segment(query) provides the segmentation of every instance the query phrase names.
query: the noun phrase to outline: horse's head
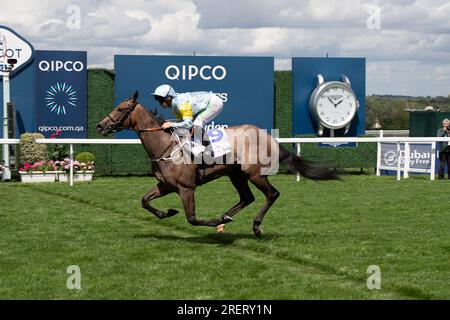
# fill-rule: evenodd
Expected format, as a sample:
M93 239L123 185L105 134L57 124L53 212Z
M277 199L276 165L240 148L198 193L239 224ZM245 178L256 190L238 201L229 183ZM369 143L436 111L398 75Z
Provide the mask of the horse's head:
M127 99L123 101L117 106L102 120L97 124L96 128L99 133L106 136L108 134L117 132L124 129L132 128L133 124L132 123L131 116L134 110L138 104L137 100L138 96L138 91L136 91L132 97Z

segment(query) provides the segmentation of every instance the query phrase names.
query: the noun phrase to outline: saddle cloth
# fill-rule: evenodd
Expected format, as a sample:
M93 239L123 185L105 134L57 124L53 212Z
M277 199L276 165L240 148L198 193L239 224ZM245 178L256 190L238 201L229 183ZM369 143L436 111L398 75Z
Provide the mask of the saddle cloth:
M231 144L230 144L228 139L227 134L224 128L215 128L217 129L210 130L206 132L208 134L214 154L214 157L219 157L231 152Z

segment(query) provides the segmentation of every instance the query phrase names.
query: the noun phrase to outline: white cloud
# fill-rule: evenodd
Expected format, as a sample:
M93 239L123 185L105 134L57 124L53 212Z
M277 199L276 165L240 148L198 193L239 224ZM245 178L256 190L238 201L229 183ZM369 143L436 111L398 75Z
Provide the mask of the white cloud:
M450 91L450 4L447 0L270 0L131 0L127 1L111 0L48 0L44 2L32 0L2 0L2 7L9 9L0 11L0 23L12 27L32 42L37 49L87 50L90 65L113 68L113 54L178 54L231 55L251 55L276 56L275 68L285 70L291 67L291 56L346 56L367 58L367 92L418 95L448 95ZM72 4L80 7L81 25L80 30L70 30L67 26L68 15L67 9ZM367 9L369 5L378 5L381 10L381 29L368 30L366 23L371 13Z

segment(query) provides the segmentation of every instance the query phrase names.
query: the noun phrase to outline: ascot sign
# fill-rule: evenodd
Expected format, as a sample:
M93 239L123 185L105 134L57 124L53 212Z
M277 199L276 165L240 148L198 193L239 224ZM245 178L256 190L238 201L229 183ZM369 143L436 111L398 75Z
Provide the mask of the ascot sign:
M34 54L34 50L30 43L17 33L11 29L5 26L0 25L0 76L3 76L9 73L17 71L23 67L27 64L32 60Z
M30 43L10 28L0 25L0 76L2 77L3 85L3 131L2 138L8 138L9 134L8 123L8 103L10 103L10 78L11 74L28 64L33 59L34 50ZM2 149L2 157L5 168L2 174L2 180L11 180L9 145L4 145Z

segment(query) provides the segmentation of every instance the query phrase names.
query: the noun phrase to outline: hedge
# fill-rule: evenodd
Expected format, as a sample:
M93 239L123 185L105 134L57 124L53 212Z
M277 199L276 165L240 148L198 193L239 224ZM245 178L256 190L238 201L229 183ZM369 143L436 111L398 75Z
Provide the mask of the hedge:
M151 173L151 163L145 151L141 145L79 145L75 147L76 152L88 151L93 153L96 157L96 175L124 175L128 174L143 175ZM95 126L114 107L114 72L103 69L88 69L88 138L106 138L97 133ZM327 148L319 147L315 144L302 144L302 155L307 158L327 161L339 166L349 168L374 168L376 163L376 144L363 143L354 148ZM290 71L275 71L275 127L279 129L280 137L292 137L292 75Z
M78 145L74 148L76 153L86 151L93 153L96 157L96 175L119 175L134 174L139 175L151 173L151 163L145 151L141 145ZM99 134L95 128L97 123L103 119L114 107L114 73L108 70L102 69L88 69L88 138L95 138L99 139L106 138L111 138L111 136L105 137Z

